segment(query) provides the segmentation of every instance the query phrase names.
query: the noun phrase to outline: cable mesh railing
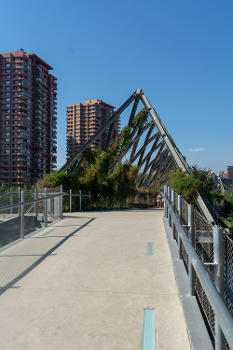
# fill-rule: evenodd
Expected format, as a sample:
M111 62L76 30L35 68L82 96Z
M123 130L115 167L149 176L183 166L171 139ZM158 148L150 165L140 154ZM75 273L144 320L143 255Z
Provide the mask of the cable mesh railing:
M183 228L186 233L187 237L189 237L188 222L188 204L182 197L181 199L181 213L180 217ZM181 249L182 259L183 259L186 270L188 271L188 255L183 245L182 245Z
M194 246L199 258L204 265L212 281L214 282L215 276L214 256L213 241L213 230L212 225L207 222L207 221L195 207L194 209L194 229L195 241ZM206 319L209 328L214 338L215 332L215 319L213 310L205 293L196 275L195 278L195 291L199 302Z
M219 242L213 232L214 228L198 210L186 202L182 197L178 195L166 186L165 187L165 192L176 217L182 226L183 231L195 250L207 273L213 284L216 284L217 288L222 288L218 281L222 279L217 274L218 263L222 265L222 276L224 273L224 285L221 290L220 294L232 316L233 316L233 241L229 234L222 229L219 234L222 232L222 247L218 246ZM194 276L193 281L193 289L196 296L212 340L215 344L216 335L219 339L219 331L217 336L216 333L216 326L218 326L213 308L199 279L194 270L193 272ZM180 247L179 257L183 260L187 273L190 274L189 256L183 244L179 243ZM178 244L179 241L179 231L172 221L171 212L167 209L165 204L165 217L167 217L173 232L173 237ZM217 249L223 249L222 261L216 263ZM228 350L230 347L222 334L222 349ZM218 338L217 343L220 342Z
M229 237L227 233L224 234L225 247L225 251L224 272L224 284L225 298L225 302L228 308L232 315L233 317L233 240Z
M233 318L233 241L231 237L229 237L228 233L224 232L225 252L224 274L224 291L225 303ZM227 343L226 339L225 342L225 350L231 350Z

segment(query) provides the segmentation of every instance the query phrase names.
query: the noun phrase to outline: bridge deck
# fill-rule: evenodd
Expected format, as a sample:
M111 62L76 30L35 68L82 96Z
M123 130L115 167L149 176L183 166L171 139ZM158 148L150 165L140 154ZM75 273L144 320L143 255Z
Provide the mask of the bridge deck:
M0 254L0 268L2 293L0 307L0 326L1 332L0 349L46 349L111 350L142 349L144 309L154 309L156 350L189 350L190 346L183 313L174 276L170 254L163 227L161 210L130 210L126 211L78 213L68 215L61 221L9 248Z

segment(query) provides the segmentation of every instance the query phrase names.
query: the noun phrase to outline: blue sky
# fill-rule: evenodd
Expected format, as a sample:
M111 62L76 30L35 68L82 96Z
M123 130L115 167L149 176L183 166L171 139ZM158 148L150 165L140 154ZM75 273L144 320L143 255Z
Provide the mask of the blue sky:
M58 167L65 162L65 149L66 105L94 98L99 98L117 107L124 102L132 92L138 88L142 88L180 149L190 164L195 164L217 171L233 164L233 7L232 0L143 0L120 0L116 1L108 0L51 0L43 1L15 0L3 3L0 15L0 30L1 34L0 49L1 54L22 48L29 53L34 52L55 68L53 73L58 79Z

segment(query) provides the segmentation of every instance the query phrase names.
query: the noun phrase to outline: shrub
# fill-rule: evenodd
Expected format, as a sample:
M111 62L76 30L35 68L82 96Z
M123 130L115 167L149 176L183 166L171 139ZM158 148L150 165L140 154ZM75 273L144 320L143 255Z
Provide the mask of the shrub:
M199 193L205 196L209 201L213 203L218 201L221 196L216 189L214 181L209 170L201 169L196 166L191 168L189 173L184 173L178 168L172 169L169 173L169 184L177 193L182 195L186 199L188 203L194 204L198 194Z

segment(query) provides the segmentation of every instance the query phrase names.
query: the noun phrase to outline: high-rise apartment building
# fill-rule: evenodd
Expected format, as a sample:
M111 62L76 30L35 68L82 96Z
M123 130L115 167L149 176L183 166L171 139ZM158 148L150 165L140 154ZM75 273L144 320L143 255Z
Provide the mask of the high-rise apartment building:
M111 117L113 113L114 107L106 103L101 100L96 99L94 100L89 100L82 103L78 103L73 105L67 106L67 159L68 159L77 152L79 148L87 142L96 132L101 127L106 124L107 120ZM99 139L96 140L90 147L97 150L103 151L107 135L107 132L104 132ZM116 137L119 133L119 118L114 122L115 124L113 131L113 137Z
M53 68L35 54L28 54L22 50L4 54L0 54L0 184L6 184L10 186L30 185L42 177L44 173L49 173L56 165L56 122L57 79L48 72Z
M228 166L227 169L227 174L229 179L233 179L233 166Z

